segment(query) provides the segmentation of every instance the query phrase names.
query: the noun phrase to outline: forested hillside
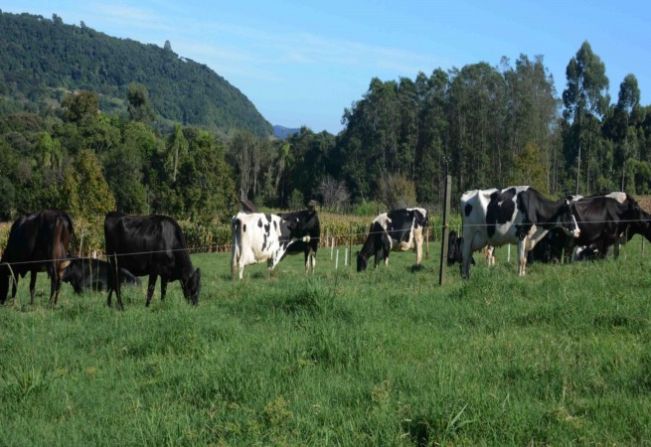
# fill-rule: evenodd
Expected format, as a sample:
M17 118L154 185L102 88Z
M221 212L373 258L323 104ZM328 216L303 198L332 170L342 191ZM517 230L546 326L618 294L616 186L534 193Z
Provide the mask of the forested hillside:
M178 122L189 125L198 125L223 132L239 129L246 129L259 136L271 135L271 126L240 91L206 66L181 57L174 52L168 41L163 48L153 45L145 45L132 40L114 38L86 27L67 25L56 14L51 20L35 15L0 13L0 94L8 98L1 107L13 111L24 110L41 111L62 100L67 92L79 90L91 90L99 94L103 111L126 111L127 105L125 100L130 83L136 83L145 86L149 93L153 114L167 124Z

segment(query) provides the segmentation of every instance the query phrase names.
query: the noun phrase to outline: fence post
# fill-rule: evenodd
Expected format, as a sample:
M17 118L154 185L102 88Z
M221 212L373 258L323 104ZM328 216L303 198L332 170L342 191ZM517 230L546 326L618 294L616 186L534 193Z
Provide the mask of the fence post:
M338 270L339 254L339 249L337 249L336 252L335 269Z
M354 238L352 223L349 223L349 238L348 257L349 255L348 262L349 267L352 263L352 254L353 236Z
M430 258L430 254L429 237L430 229L429 224L426 228L425 235L425 248L426 254L425 252L426 259L429 259Z
M641 245L642 243L641 249L641 254L644 255L644 251L645 245L644 243L645 239L643 235L641 238Z
M443 213L442 241L441 246L440 269L439 274L439 285L443 285L445 278L445 270L448 250L449 232L448 222L451 198L451 175L446 175L445 194Z

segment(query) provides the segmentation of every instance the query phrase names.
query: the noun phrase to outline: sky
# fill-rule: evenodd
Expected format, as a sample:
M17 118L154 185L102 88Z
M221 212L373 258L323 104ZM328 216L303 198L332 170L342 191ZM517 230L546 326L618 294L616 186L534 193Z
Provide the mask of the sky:
M503 55L514 61L520 54L544 56L544 63L552 74L559 97L565 87L565 67L586 39L605 64L612 98L616 99L620 83L629 72L638 78L644 105L651 104L651 2L634 0L625 2L595 0L535 1L486 0L482 1L351 0L305 1L268 0L214 1L129 0L105 1L2 0L0 7L4 12L26 12L50 18L54 12L68 24L79 24L81 20L88 26L109 35L162 46L167 39L177 54L207 65L244 93L270 123L291 127L306 126L317 132L323 130L336 134L342 129L341 118L345 109L364 95L373 77L388 80L406 77L414 79L420 70L428 75L436 68L450 69L472 63L486 62L497 67Z

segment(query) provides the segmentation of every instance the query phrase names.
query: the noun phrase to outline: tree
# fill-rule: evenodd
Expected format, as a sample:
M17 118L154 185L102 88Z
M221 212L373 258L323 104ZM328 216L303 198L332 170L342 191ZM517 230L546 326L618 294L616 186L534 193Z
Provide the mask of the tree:
M127 98L128 105L127 107L130 119L136 121L141 121L146 122L151 121L154 117L154 115L150 105L149 97L147 88L144 85L136 83L132 83L128 85Z
M165 164L167 171L171 176L172 182L176 182L177 173L180 162L181 159L187 155L188 149L188 143L184 135L180 124L175 124L174 130L168 139L166 160Z
M82 150L79 154L75 163L75 174L77 186L77 194L79 198L79 208L78 213L92 221L100 221L106 213L115 209L115 199L102 173L101 165L95 154L89 150Z
M568 123L570 132L566 134L565 142L566 160L576 159L576 192L580 191L580 184L582 156L587 160L586 179L586 190L590 190L589 182L592 152L598 143L599 121L606 112L610 99L607 93L609 82L605 72L605 65L598 56L594 54L589 43L585 41L577 52L576 56L571 59L566 69L567 85L562 96L565 109L563 113L565 119Z
M99 99L96 93L88 91L81 91L76 93L67 95L62 102L62 106L64 110L64 116L66 120L76 123L80 123L85 118L89 118L93 119L99 114Z

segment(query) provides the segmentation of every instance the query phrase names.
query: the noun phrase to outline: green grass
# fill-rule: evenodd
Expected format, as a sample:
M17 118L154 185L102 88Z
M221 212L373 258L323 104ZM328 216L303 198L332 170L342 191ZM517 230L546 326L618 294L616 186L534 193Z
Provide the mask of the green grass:
M36 306L28 306L28 281L21 282L17 303L0 308L0 445L189 445L484 445L651 444L651 337L649 300L651 256L641 256L637 237L625 249L621 259L568 265L531 265L526 279L516 277L514 264L507 265L505 248L498 251L498 265L488 270L480 259L468 282L460 281L457 267L448 271L449 283L440 289L437 284L438 253L434 251L422 270L412 273L413 254L392 253L389 267L358 274L348 267L335 272L327 249L319 252L316 277L303 276L302 255L285 259L270 279L263 264L246 269L244 282L230 282L228 254L208 254L192 256L204 275L199 307L186 305L177 282L169 285L167 301L160 303L158 287L151 308L144 308L145 284L126 293L125 313L106 308L104 293L75 296L66 284L56 309L46 305L49 287L42 274Z

